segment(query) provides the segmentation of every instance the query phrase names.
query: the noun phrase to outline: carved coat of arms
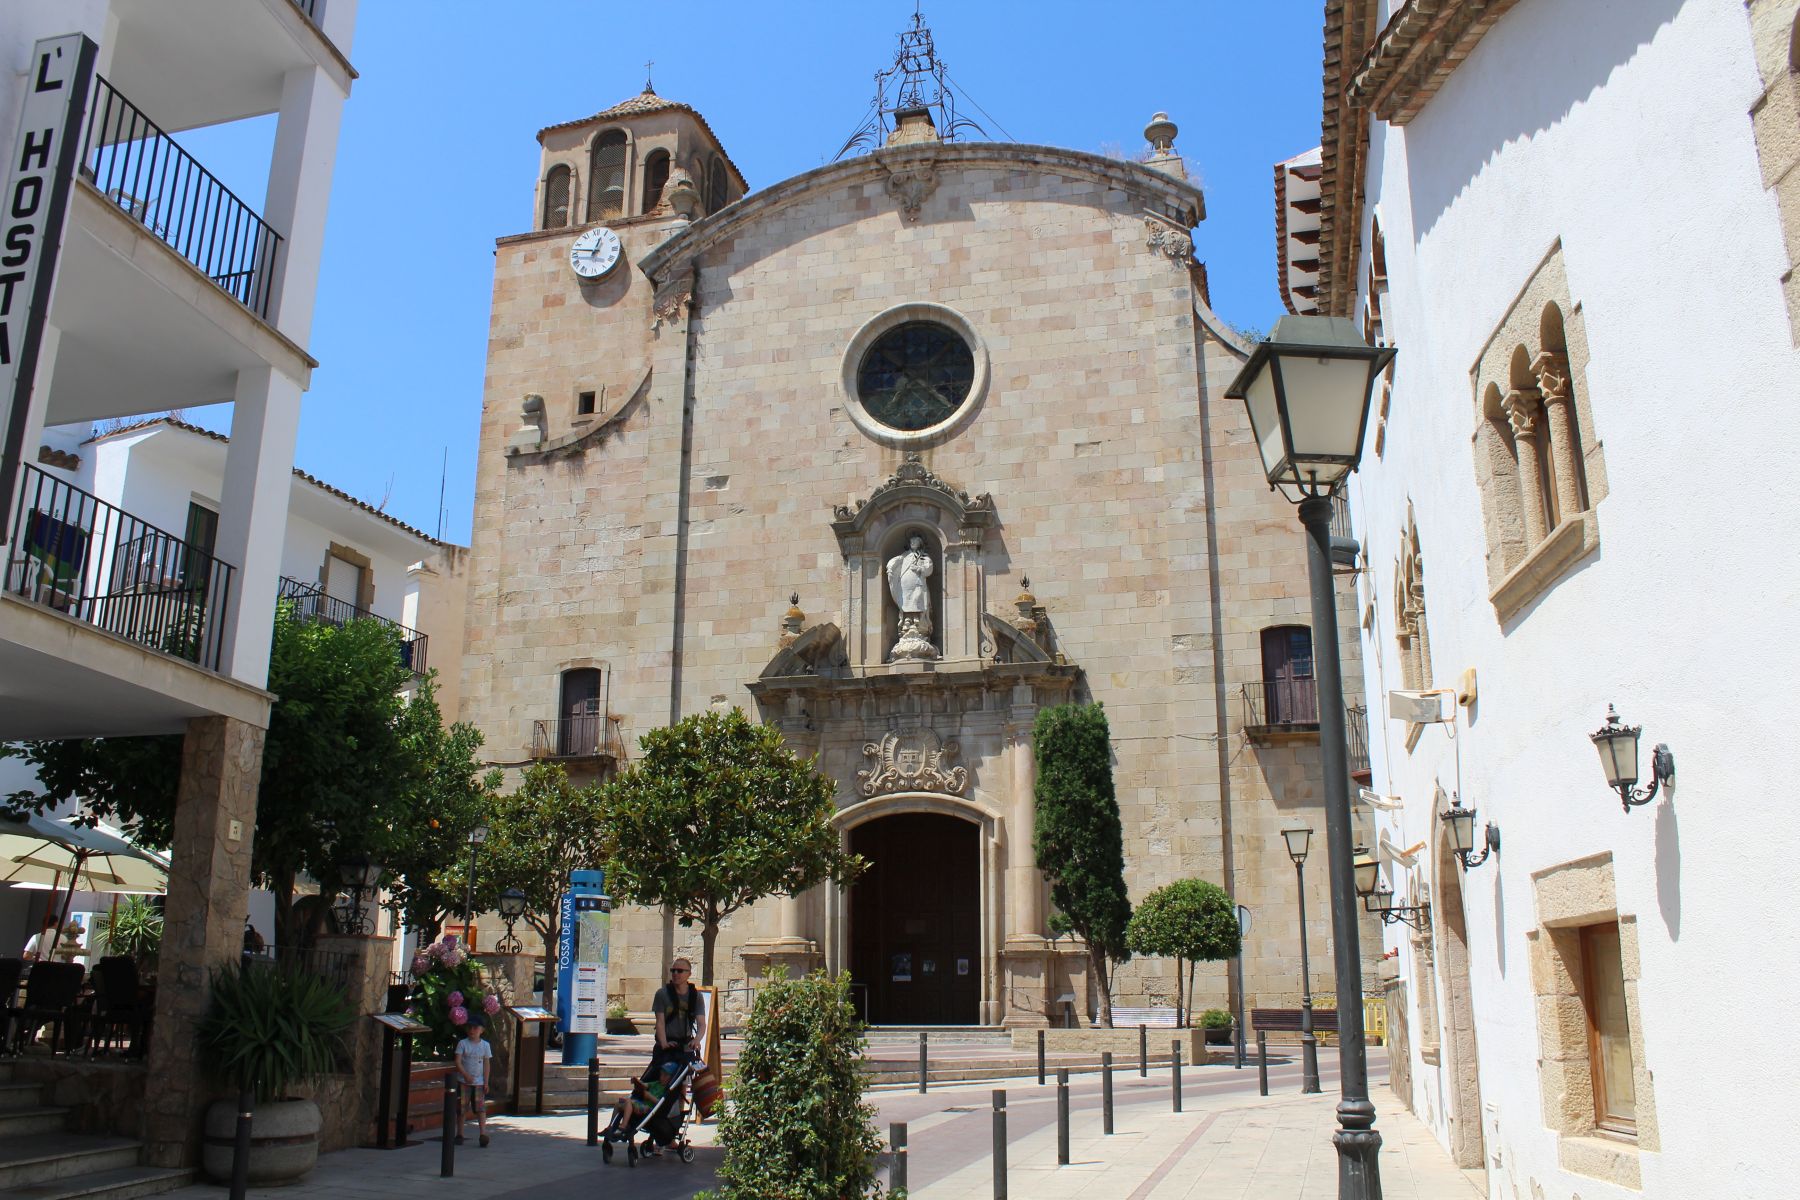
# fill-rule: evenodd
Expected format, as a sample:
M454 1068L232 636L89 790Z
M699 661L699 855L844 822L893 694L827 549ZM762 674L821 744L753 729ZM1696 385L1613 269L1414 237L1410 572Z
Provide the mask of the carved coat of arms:
M889 732L878 741L867 742L862 750L870 764L857 775L861 792L867 797L896 792L915 791L959 794L967 787L968 777L965 767L948 765L960 752L956 741L945 742L934 732L926 730L912 733Z

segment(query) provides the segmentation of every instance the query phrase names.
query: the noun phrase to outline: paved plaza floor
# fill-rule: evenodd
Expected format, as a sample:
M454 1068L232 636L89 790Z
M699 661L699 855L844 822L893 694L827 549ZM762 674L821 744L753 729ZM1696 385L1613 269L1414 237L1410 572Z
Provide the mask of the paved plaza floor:
M992 1092L999 1085L1007 1092L1009 1195L1026 1200L1334 1200L1337 1160L1329 1135L1335 1126L1335 1054L1322 1061L1324 1095L1300 1096L1297 1066L1285 1062L1271 1069L1271 1097L1258 1096L1255 1070L1216 1066L1184 1070L1183 1113L1173 1113L1167 1070L1140 1079L1133 1068L1115 1076L1115 1134L1102 1134L1099 1079L1080 1075L1071 1080L1071 1163L1056 1163L1055 1087L1037 1085L1034 1076L978 1085L935 1087L924 1096L903 1089L872 1092L883 1122L908 1122L910 1194L923 1200L983 1200L992 1195ZM681 1200L714 1183L716 1126L696 1126L697 1161L651 1160L631 1169L618 1154L609 1166L585 1142L585 1113L491 1120L492 1146L479 1150L472 1135L456 1153L454 1178L439 1177L440 1142L432 1139L398 1151L354 1150L324 1156L317 1170L299 1186L251 1192L275 1200L365 1200L422 1197L532 1197L561 1193L649 1200ZM1403 1110L1382 1081L1375 1083L1384 1200L1476 1200L1484 1193L1451 1161L1423 1125ZM196 1186L169 1194L182 1200L218 1200L220 1189Z

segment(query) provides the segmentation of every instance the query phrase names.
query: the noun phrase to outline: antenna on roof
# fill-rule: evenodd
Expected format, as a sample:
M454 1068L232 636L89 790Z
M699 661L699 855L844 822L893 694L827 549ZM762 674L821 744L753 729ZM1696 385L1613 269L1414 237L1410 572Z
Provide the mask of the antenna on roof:
M654 64L654 60L647 60L646 64L646 81L644 92L650 94L655 94L652 79L652 69Z

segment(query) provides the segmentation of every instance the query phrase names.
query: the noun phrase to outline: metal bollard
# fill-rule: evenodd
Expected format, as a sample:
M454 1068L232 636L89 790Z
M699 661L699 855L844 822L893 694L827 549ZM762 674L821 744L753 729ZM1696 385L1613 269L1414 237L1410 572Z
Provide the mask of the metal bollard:
M1148 1055L1147 1050L1147 1025L1139 1024L1139 1072L1140 1078L1147 1078Z
M1036 1039L1037 1061L1037 1081L1040 1086L1044 1085L1046 1076L1046 1034L1044 1030L1038 1029Z
M1057 1074L1057 1143L1058 1165L1067 1165L1070 1161L1070 1102L1067 1069L1058 1069Z
M1102 1067L1103 1133L1110 1136L1114 1133L1113 1063L1112 1052L1102 1052Z
M1181 1081L1181 1046L1179 1040L1174 1040L1172 1044L1172 1110L1176 1113L1183 1112Z
M892 1164L889 1181L889 1192L904 1193L907 1189L907 1122L895 1122L890 1124L889 1142L892 1153Z
M239 1094L230 1193L230 1200L244 1200L247 1194L250 1151L255 1093L253 1088L243 1088Z
M992 1125L993 1190L994 1200L1007 1200L1007 1128L1006 1093L1004 1089L995 1089L992 1093L992 1104L993 1108Z
M446 1081L442 1127L442 1139L440 1163L440 1176L446 1178L454 1176L455 1137L458 1113L460 1104L460 1080L453 1076Z
M592 1146L597 1145L599 1140L599 1065L597 1057L591 1057L588 1066L587 1093L587 1145Z
M1257 1031L1259 1083L1260 1094L1265 1097L1269 1095L1268 1072L1268 1057L1266 1031Z
M918 1090L920 1094L926 1094L928 1081L928 1062L927 1035L924 1031L919 1034L919 1069Z

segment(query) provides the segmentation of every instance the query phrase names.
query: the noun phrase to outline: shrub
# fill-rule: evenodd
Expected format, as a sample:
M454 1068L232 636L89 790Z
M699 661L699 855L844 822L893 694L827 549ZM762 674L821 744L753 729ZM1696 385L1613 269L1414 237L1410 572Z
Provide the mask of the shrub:
M1201 1015L1200 1023L1203 1028L1210 1029L1230 1028L1234 1024L1232 1015L1227 1011L1215 1008L1205 1010Z
M121 900L115 913L101 913L95 919L95 954L129 956L144 970L152 967L159 951L164 919L147 897L133 895Z
M1241 936L1235 909L1230 898L1219 885L1199 879L1182 879L1155 890L1146 897L1131 916L1127 931L1127 942L1134 953L1177 958L1177 1007L1192 1004L1194 963L1201 961L1218 961L1232 957L1241 951Z
M211 1004L196 1032L203 1063L212 1074L237 1089L254 1088L259 1103L290 1098L294 1088L335 1071L345 1052L344 1036L354 1019L354 1011L336 985L317 975L289 968L215 969L211 981Z
M725 1154L717 1175L722 1186L696 1200L848 1200L881 1195L875 1164L882 1143L875 1127L876 1109L863 1101L862 1028L850 1003L848 974L789 980L777 971L759 992L745 1029L743 1048L730 1083L730 1103L720 1125L719 1141Z
M481 966L458 943L454 935L448 935L415 954L412 965L413 991L405 1013L429 1027L429 1032L420 1035L414 1052L422 1057L449 1057L463 1034L463 1026L471 1014L482 1013L491 1036L495 1032L496 1018L506 998L499 987L486 986Z

